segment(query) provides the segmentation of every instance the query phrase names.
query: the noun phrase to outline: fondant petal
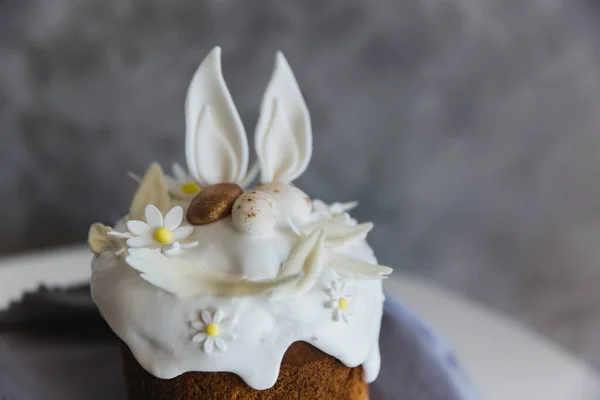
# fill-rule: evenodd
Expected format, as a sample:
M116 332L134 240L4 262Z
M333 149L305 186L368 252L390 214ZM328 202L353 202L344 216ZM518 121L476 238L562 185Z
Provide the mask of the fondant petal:
M210 312L206 310L203 310L201 314L202 320L206 325L210 324L213 322L213 318Z
M335 308L333 312L333 320L335 321L339 321L341 316L341 310L339 308Z
M151 227L155 228L159 228L163 226L163 217L161 212L154 205L150 204L145 207L145 215L146 221Z
M133 220L129 220L126 224L129 231L133 234L137 236L140 236L149 234L151 229L150 225L142 221Z
M207 338L207 337L206 333L202 332L199 332L192 337L192 341L195 343L197 343L201 342Z
M179 227L182 221L183 217L183 210L181 206L176 206L171 209L166 215L164 219L164 227L172 231Z
M172 231L172 240L176 240L178 241L182 239L186 238L191 235L194 231L194 227L190 226L184 226L177 228Z
M213 322L218 324L222 322L223 317L223 313L221 310L217 310L214 315L213 320Z
M222 337L216 337L215 340L216 347L221 351L226 351L227 347L227 345L225 341Z
M204 330L206 326L205 324L200 321L192 321L190 325L191 325L191 327L197 330Z
M204 345L204 351L207 353L212 353L214 349L215 342L213 338L211 337L209 337L205 340Z
M164 254L169 255L173 255L178 253L180 249L180 245L179 242L173 242L173 243L166 245L162 246L162 250Z
M141 236L137 237L131 238L126 241L127 246L136 248L137 247L145 247L153 243L155 241L149 236Z

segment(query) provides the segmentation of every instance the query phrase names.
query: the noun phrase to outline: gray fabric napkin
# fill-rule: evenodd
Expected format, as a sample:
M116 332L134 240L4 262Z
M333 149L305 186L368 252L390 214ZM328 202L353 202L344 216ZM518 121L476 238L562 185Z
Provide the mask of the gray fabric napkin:
M49 290L42 288L36 292L25 295L23 299L0 313L0 400L83 400L126 399L125 389L121 371L119 344L115 337L98 313L89 295L89 287L83 286L65 290ZM385 304L381 336L382 370L377 380L370 386L371 400L474 400L479 399L457 364L453 355L422 321L395 300L388 298Z

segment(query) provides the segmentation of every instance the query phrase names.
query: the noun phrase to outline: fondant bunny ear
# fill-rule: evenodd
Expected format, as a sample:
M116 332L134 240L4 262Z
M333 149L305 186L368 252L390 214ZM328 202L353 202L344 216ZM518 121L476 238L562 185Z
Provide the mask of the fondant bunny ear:
M224 80L221 69L221 47L215 47L206 57L193 76L187 93L185 109L186 119L186 157L189 170L193 177L202 185L207 185L226 182L233 183L241 183L245 176L248 162L248 143L243 125Z
M261 183L277 182L289 183L300 176L307 168L312 154L312 133L309 113L297 83L290 67L282 53L277 52L274 71L263 97L260 114L255 133L255 145L258 158L261 168Z

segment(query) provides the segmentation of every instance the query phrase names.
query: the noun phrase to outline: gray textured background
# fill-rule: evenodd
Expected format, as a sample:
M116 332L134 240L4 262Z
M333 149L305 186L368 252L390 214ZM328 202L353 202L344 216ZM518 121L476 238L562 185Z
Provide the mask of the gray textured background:
M71 0L1 0L0 13L0 252L8 253L84 240L90 222L110 220L125 211L135 186L125 174L128 169L139 173L154 159L166 164L184 157L183 95L195 67L216 43L224 48L224 73L248 131L252 133L260 100L277 48L284 51L296 74L312 114L316 149L310 168L297 185L323 200L359 200L358 217L377 223L370 239L382 262L419 274L505 311L561 342L573 351L600 366L600 45L600 9L598 3L572 0L297 0L293 1Z

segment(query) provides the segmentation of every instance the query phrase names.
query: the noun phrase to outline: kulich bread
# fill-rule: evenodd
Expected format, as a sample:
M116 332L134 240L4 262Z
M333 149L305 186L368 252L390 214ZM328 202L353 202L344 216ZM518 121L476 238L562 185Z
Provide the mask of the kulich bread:
M215 48L203 61L192 78L185 102L186 131L185 150L187 169L174 164L172 176L166 175L158 164L153 164L142 178L127 215L113 227L94 224L88 240L95 257L92 262L91 295L105 320L124 343L124 367L131 400L192 399L238 400L253 399L362 400L368 397L368 384L377 377L380 367L379 335L384 299L381 280L391 273L391 268L380 265L366 239L374 224L357 222L348 213L357 203L325 203L309 196L291 183L307 169L312 153L312 130L308 110L289 65L281 53L277 53L273 75L264 94L255 134L256 167L248 168L249 148L245 131L221 73L220 48Z
M272 388L260 391L253 389L244 383L237 375L226 372L188 372L172 379L164 380L155 377L143 369L135 359L126 345L122 344L123 360L128 392L130 400L259 400L368 400L368 385L362 378L362 366L349 368L333 357L322 352L306 342L294 342L284 356L277 382Z

